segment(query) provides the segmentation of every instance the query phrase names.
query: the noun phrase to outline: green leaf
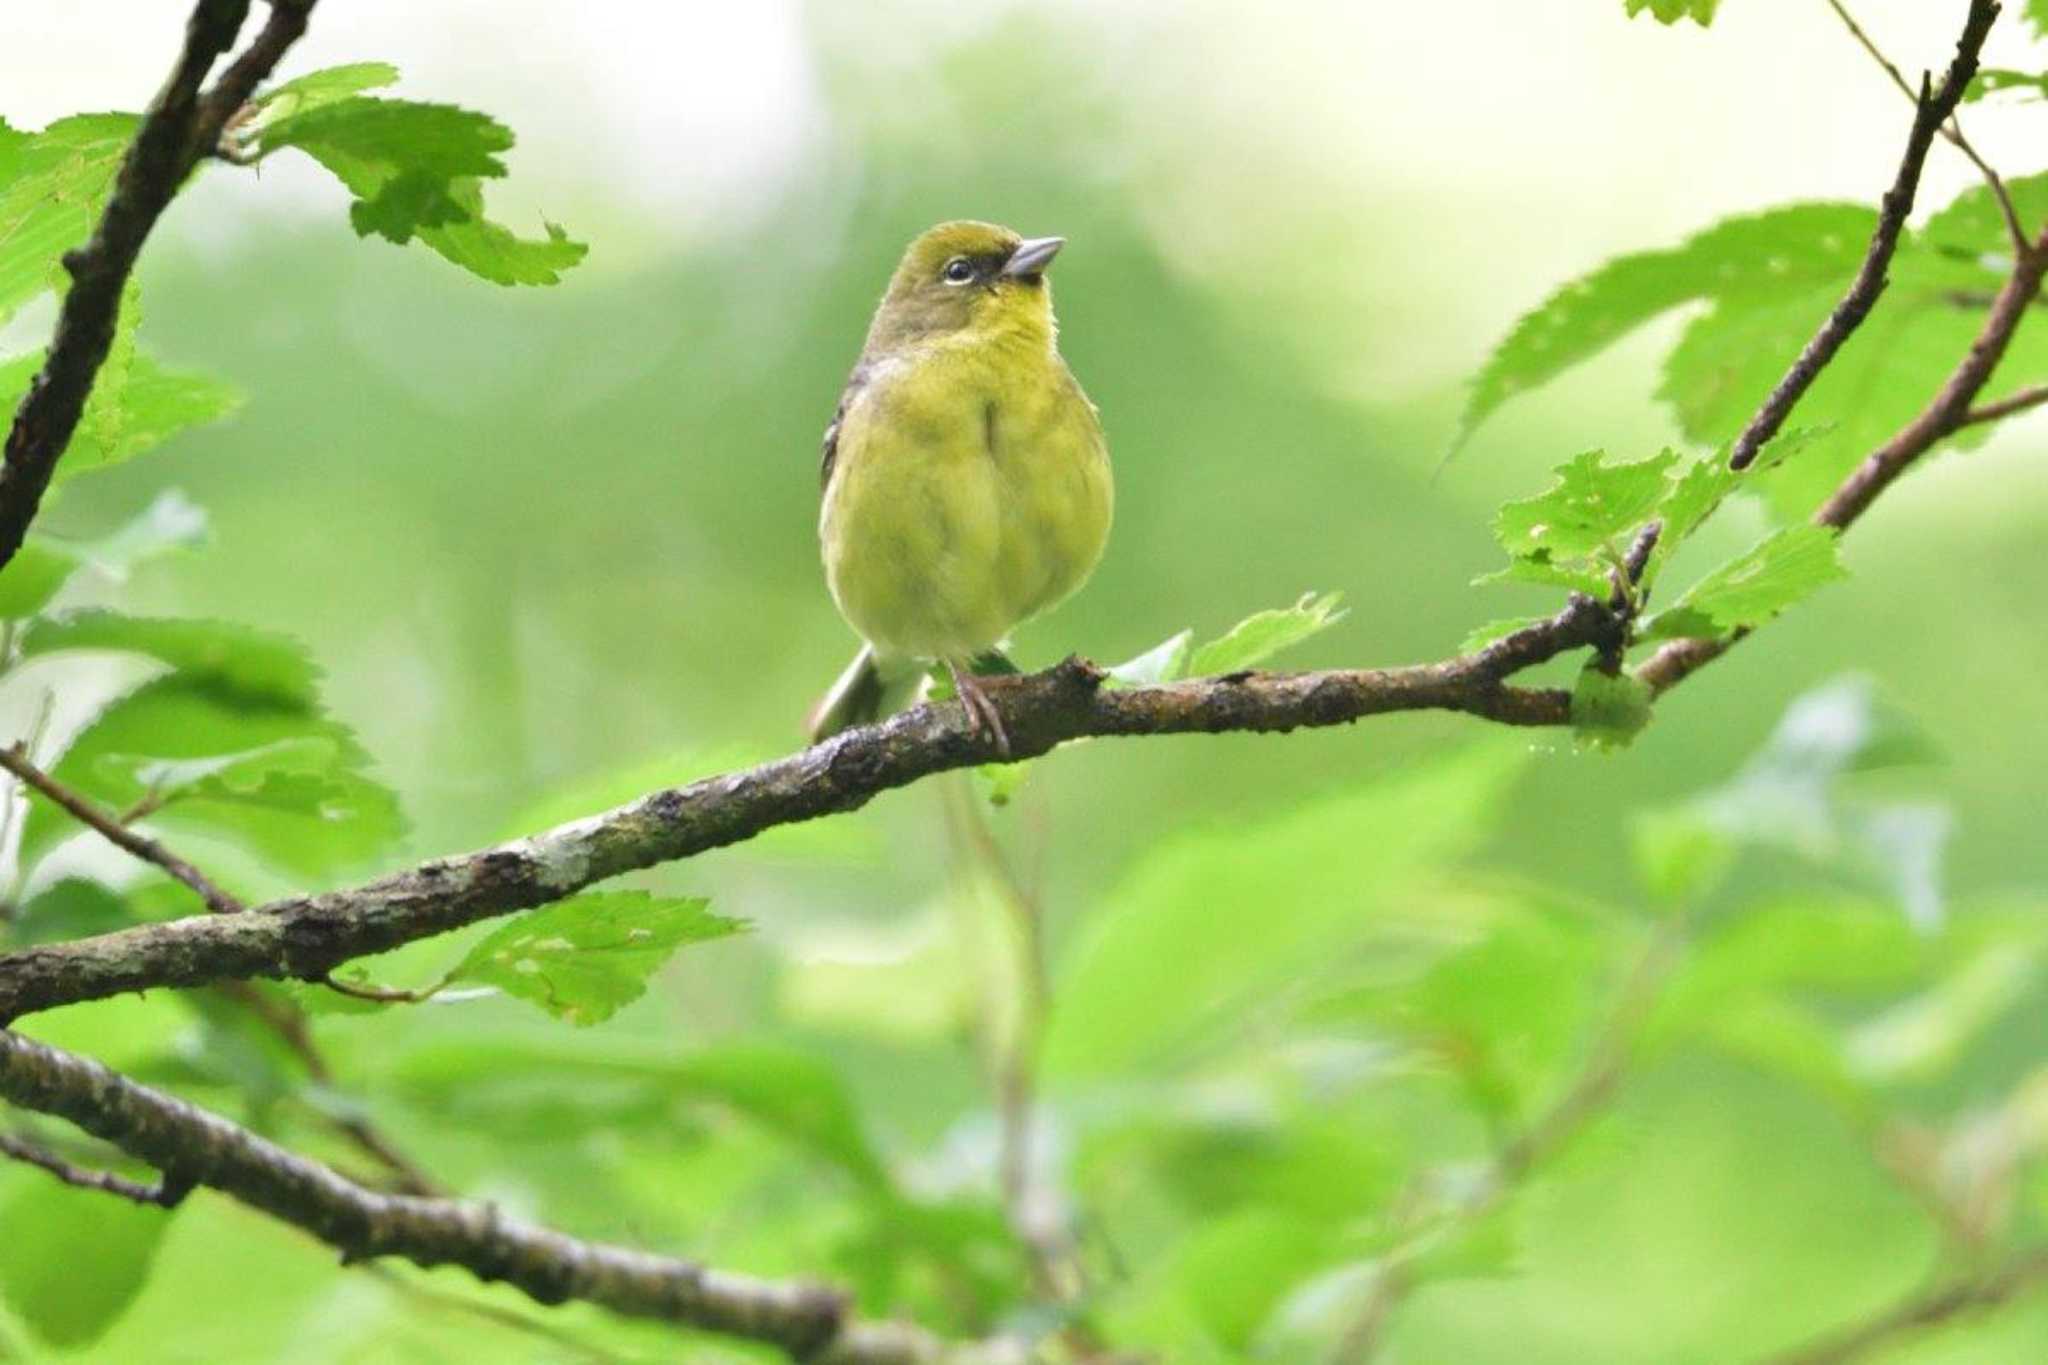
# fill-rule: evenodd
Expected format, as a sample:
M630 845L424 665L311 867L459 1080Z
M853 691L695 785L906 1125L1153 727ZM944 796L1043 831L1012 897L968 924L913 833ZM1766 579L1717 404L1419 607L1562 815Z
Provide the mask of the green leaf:
M1979 71L1967 87L1964 97L1964 102L1976 102L1989 96L2016 90L2028 92L2034 99L2048 98L2048 73L2038 73L2007 69L1987 68Z
M539 1005L552 1015L582 1026L602 1022L644 993L646 980L682 945L738 933L743 922L711 914L700 898L658 898L639 892L591 892L522 914L479 941L446 980L493 985L508 995Z
M252 122L261 127L293 115L303 114L365 92L394 84L401 78L398 68L385 62L365 62L320 69L274 87L252 99Z
M22 305L47 290L64 286L61 256L85 242L109 195L117 169L138 122L131 114L95 114L65 118L34 134L21 133L0 121L0 324L4 324Z
M69 444L53 475L53 487L81 474L130 460L187 429L224 418L238 409L242 400L238 390L208 376L169 370L135 349L134 334L138 321L131 290L117 323L115 339ZM40 350L0 364L0 409L13 410L44 361Z
M136 918L123 898L98 882L78 877L66 877L44 888L23 905L11 939L20 946L88 937L132 925Z
M2048 37L2048 0L2025 0L2022 12L2023 19L2034 31L2037 37Z
M0 572L0 618L16 620L32 616L41 611L70 578L82 562L75 554L44 537L31 535Z
M553 224L544 224L544 238L521 238L485 217L481 181L506 174L500 155L513 145L513 133L489 116L451 106L349 95L326 99L269 122L258 131L262 157L285 146L298 148L327 168L355 195L349 217L358 235L377 235L399 245L418 239L453 263L498 284L553 284L588 251Z
M151 826L233 840L272 866L296 877L322 878L353 867L385 851L404 829L394 794L364 775L369 761L347 727L322 714L317 707L235 690L205 674L171 673L116 700L78 734L51 771L58 779L106 808L124 812L152 795L145 773L190 771L157 766L232 756L242 765L231 780L217 776L192 783L146 821ZM79 828L70 816L39 796L32 796L21 834L20 863L27 870ZM305 784L319 780L318 800L308 798ZM316 771L305 771L321 752L329 757ZM278 784L288 785L295 799L280 800ZM282 776L263 776L265 758Z
M1185 663L1189 676L1225 675L1247 670L1333 626L1347 614L1338 607L1342 595L1335 593L1317 595L1309 592L1288 608L1264 610L1244 619L1222 637L1194 649Z
M1648 723L1652 714L1653 693L1649 686L1625 670L1611 676L1596 663L1590 663L1583 668L1574 689L1571 704L1571 717L1576 741L1584 747L1602 750L1616 750L1627 747Z
M1875 213L1858 205L1805 203L1722 222L1674 248L1622 256L1562 288L1516 324L1478 373L1461 422L1460 443L1509 398L1541 385L1665 312L1690 302L1710 299L1717 307L1742 306L1753 300L1766 300L1803 285L1836 284L1852 276L1875 222ZM1762 391L1744 396L1752 404L1762 398Z
M1670 491L1667 473L1677 461L1676 453L1669 450L1640 461L1609 464L1603 451L1587 451L1556 467L1553 486L1532 498L1506 503L1493 519L1493 532L1504 549L1515 558L1546 557L1552 563L1578 562L1602 554L1618 555L1627 548L1623 537L1650 519Z
M1663 24L1670 25L1688 17L1703 28L1712 22L1720 0L1624 0L1626 14L1630 17L1646 12Z
M1143 686L1169 682L1188 675L1187 662L1192 653L1192 630L1183 630L1140 655L1108 669L1108 686Z
M1733 630L1760 625L1825 585L1847 576L1839 561L1837 535L1831 528L1807 525L1790 528L1771 535L1750 550L1709 573L1666 609L1648 618L1642 625L1642 637L1652 639L1691 636L1715 637Z
M316 702L319 672L301 643L287 636L227 622L193 619L132 617L112 610L90 609L38 621L24 633L20 647L24 658L71 650L113 650L151 657L196 680L202 680L257 704L306 708Z
M1044 1054L1047 1075L1070 1081L1126 1074L1188 1047L1208 1030L1241 1034L1245 1011L1356 945L1422 869L1453 855L1483 833L1491 809L1524 762L1520 749L1487 745L1259 823L1234 825L1226 832L1188 830L1141 859L1065 955Z
M0 1210L0 1225L16 1231L0 1240L0 1293L14 1313L50 1345L61 1348L84 1347L99 1339L132 1304L144 1285L173 1214L169 1211L70 1188L38 1172L25 1172Z
M1286 1293L1316 1269L1331 1262L1341 1244L1328 1228L1303 1221L1289 1212L1250 1209L1203 1222L1175 1251L1171 1274L1181 1296L1210 1336L1234 1350L1246 1350Z
M196 544L204 538L207 520L203 511L174 489L161 494L146 510L114 532L96 541L69 541L32 533L12 560L0 572L0 619L22 619L40 613L78 570L88 565L120 582L135 566L168 550Z

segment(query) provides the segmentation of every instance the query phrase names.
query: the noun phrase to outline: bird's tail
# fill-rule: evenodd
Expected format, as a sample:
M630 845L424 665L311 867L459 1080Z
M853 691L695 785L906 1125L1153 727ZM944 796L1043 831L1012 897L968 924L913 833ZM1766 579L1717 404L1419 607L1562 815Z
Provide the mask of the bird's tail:
M853 727L873 721L908 703L923 675L914 665L903 663L887 670L879 663L872 647L865 645L804 720L806 732L814 743Z
M805 718L805 729L813 744L853 727L875 721L910 704L929 675L915 662L902 659L879 661L872 647L865 645ZM965 670L979 676L1013 674L1020 672L1000 649L990 649L975 657Z

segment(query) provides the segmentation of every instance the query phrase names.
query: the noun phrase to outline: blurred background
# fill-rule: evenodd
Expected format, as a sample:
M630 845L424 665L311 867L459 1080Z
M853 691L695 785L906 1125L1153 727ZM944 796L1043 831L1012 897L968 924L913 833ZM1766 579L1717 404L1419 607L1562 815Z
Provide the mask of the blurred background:
M226 376L249 395L237 417L70 491L49 527L83 535L115 525L173 486L210 512L210 545L142 572L118 597L127 608L249 621L305 639L412 826L399 860L467 849L673 781L794 748L800 716L856 645L825 594L815 548L817 442L896 253L928 223L970 215L1072 240L1054 276L1064 351L1103 413L1118 471L1118 527L1090 587L1017 641L1022 663L1131 657L1186 626L1205 636L1308 591L1341 591L1351 614L1285 664L1394 664L1445 656L1481 621L1549 608L1541 589L1467 586L1499 562L1487 518L1584 447L1637 458L1677 439L1652 393L1671 317L1497 416L1435 481L1470 374L1520 313L1617 252L1669 244L1723 216L1796 199L1874 199L1894 170L1909 110L1822 4L1729 0L1711 30L1624 20L1616 0L1455 5L868 2L567 6L530 0L331 0L283 73L379 58L403 69L402 95L490 110L520 134L493 212L524 232L546 215L592 247L556 289L491 289L419 250L354 240L338 188L310 161L278 155L253 176L211 170L178 204L145 258L146 342L169 362ZM1798 697L1849 672L1928 735L1944 762L1912 779L1953 828L1935 876L1950 901L2039 904L2044 882L2048 428L2030 418L1912 475L1846 541L1852 575L1673 695L1635 746L1613 756L1425 714L1300 735L1087 744L1057 757L993 820L1041 885L1056 962L1178 840L1407 775L1468 744L1532 753L1464 862L1504 884L1533 879L1627 911L1642 899L1627 858L1631 817L1725 781ZM1720 1360L1845 1315L1907 1282L1927 1245L1845 1129L1723 1061L1664 1067L1629 1104L1627 1188L1581 1182L1537 1202L1517 1273L1419 1295L1394 1339L1401 1360ZM833 1060L884 1150L986 1172L989 1122L970 1049L939 1046L950 1021L900 1017L932 986L860 988L841 967L912 960L954 864L940 793L927 784L840 820L641 879L705 894L757 932L687 954L607 1035L656 1048L771 1036ZM654 1154L572 1114L506 1155L473 1150L444 1107L394 1119L422 1150L478 1187L596 1234L678 1246L774 1271L813 1270L805 1240L750 1245L743 1212L668 1207L758 1176L746 1145ZM187 1359L282 1358L306 1321L342 1322L382 1291L333 1277L316 1247L216 1202L184 1215L144 1301L97 1349L127 1359L168 1338ZM24 128L79 110L139 108L175 49L184 7L151 0L82 0L10 13L0 61L0 113ZM423 1036L447 1045L527 1027L511 1004L334 1024L347 1064L371 1079ZM1909 73L1946 62L1961 5L1868 0L1859 16ZM124 1002L57 1017L51 1031L116 1062L163 1045L161 1003ZM1970 111L1969 132L1994 164L2032 172L2041 111L2019 104ZM178 1308L201 1284L260 1264L278 1288L231 1328ZM1731 506L1688 569L1736 551L1765 524L1756 508ZM1997 1345L1924 1359L2019 1359L2048 1336L2038 1309ZM403 1353L379 1336L331 1358L464 1358L420 1327ZM1765 1283L1724 1250L1796 1248L1799 1283ZM1250 920L1344 890L1312 879L1236 906ZM1945 203L1974 173L1937 145L1922 204ZM578 1209L563 1190L601 1166L617 1201ZM1757 895L1810 875L1771 863L1743 874ZM2025 67L2023 33L2008 24L1987 61ZM1697 1219L1685 1251L1643 1253L1678 1218ZM1359 842L1402 842L1406 829L1364 823Z

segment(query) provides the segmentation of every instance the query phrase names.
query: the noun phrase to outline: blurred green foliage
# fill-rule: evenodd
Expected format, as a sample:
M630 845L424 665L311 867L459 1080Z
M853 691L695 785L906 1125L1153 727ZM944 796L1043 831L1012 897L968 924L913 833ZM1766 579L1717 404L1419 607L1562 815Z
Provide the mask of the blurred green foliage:
M1073 745L987 811L963 777L364 965L356 985L443 982L428 1003L381 1005L299 985L260 998L308 1014L334 1074L320 1080L245 1008L203 993L108 1000L23 1025L371 1178L334 1120L367 1114L441 1183L560 1227L761 1274L841 1280L864 1307L963 1335L1061 1324L1178 1362L1315 1361L1372 1331L1387 1361L1726 1361L1778 1349L2048 1236L2048 897L2039 857L2041 518L2040 491L1914 519L1915 478L1840 551L1855 575L1673 695L1627 750L1605 758L1439 716L1382 717L1354 731ZM1554 610L1561 582L1601 593L1637 526L1662 518L1653 637L1756 625L1839 572L1831 537L1771 529L1820 487L1773 474L1768 505L1727 485L1711 457L1853 270L1868 210L1811 204L1739 220L1595 272L1530 315L1480 374L1465 426L1674 306L1704 301L1665 365L1679 455L1555 465L1614 414L1543 409L1430 483L1456 399L1374 408L1332 398L1315 362L1399 346L1369 319L1301 336L1258 293L1187 273L1117 190L1115 114L1058 79L1061 39L1023 21L965 40L936 79L955 114L929 127L838 81L847 204L798 190L748 236L605 269L604 247L553 291L488 291L399 243L415 238L488 279L543 282L582 257L558 230L507 246L476 197L510 136L482 115L390 112L378 64L293 86L251 133L316 155L354 192L349 222L264 232L223 253L155 251L146 264L149 344L249 395L237 416L66 490L0 583L9 650L0 706L66 782L166 837L252 901L514 834L782 751L849 644L821 588L813 537L816 438L896 249L918 227L967 212L1073 238L1057 274L1065 351L1102 406L1118 464L1120 525L1092 587L1019 641L1020 662L1129 657L1127 683L1248 666L1283 645L1312 665L1440 657L1496 606L1464 585L1507 550L1524 610ZM575 1305L544 1310L455 1274L339 1272L313 1242L202 1191L174 1214L119 1205L0 1167L0 1360L674 1359L674 1334ZM1912 410L1968 337L1998 225L1969 193L1908 240L1893 296L1767 460L1815 478ZM41 799L17 805L10 944L197 911L190 894L120 861ZM75 120L49 145L0 127L0 174L65 175L63 196L0 194L1 307L28 302L102 194L120 138ZM232 407L232 391L134 352L134 308L97 419L102 464ZM2038 1299L1911 1345L1913 1362L2031 1359L2048 1330ZM1035 1057L1034 1224L1009 1216L1002 1067ZM1643 699L1595 668L1580 678L1599 737L1634 737ZM10 1110L3 1121L89 1161L111 1160L56 1125ZM1048 1255L1086 1288L1054 1308L1032 1286ZM1668 22L1715 6L1630 3ZM385 156L425 127L434 157ZM760 1358L707 1340L690 1359Z

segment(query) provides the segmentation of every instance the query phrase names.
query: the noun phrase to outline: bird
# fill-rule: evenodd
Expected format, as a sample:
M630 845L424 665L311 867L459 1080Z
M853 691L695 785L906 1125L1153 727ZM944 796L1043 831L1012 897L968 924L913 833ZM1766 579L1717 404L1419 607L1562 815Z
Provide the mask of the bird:
M1061 236L1028 237L991 223L961 219L932 226L909 243L887 286L823 440L819 533L826 581L838 611L863 641L861 650L807 719L814 743L906 704L928 666L945 667L970 727L1005 757L1011 750L1001 714L976 677L1015 670L1000 651L1013 629L1072 595L1092 573L1107 545L1115 500L1108 450L1099 414L1060 354L1047 270L1066 243Z

